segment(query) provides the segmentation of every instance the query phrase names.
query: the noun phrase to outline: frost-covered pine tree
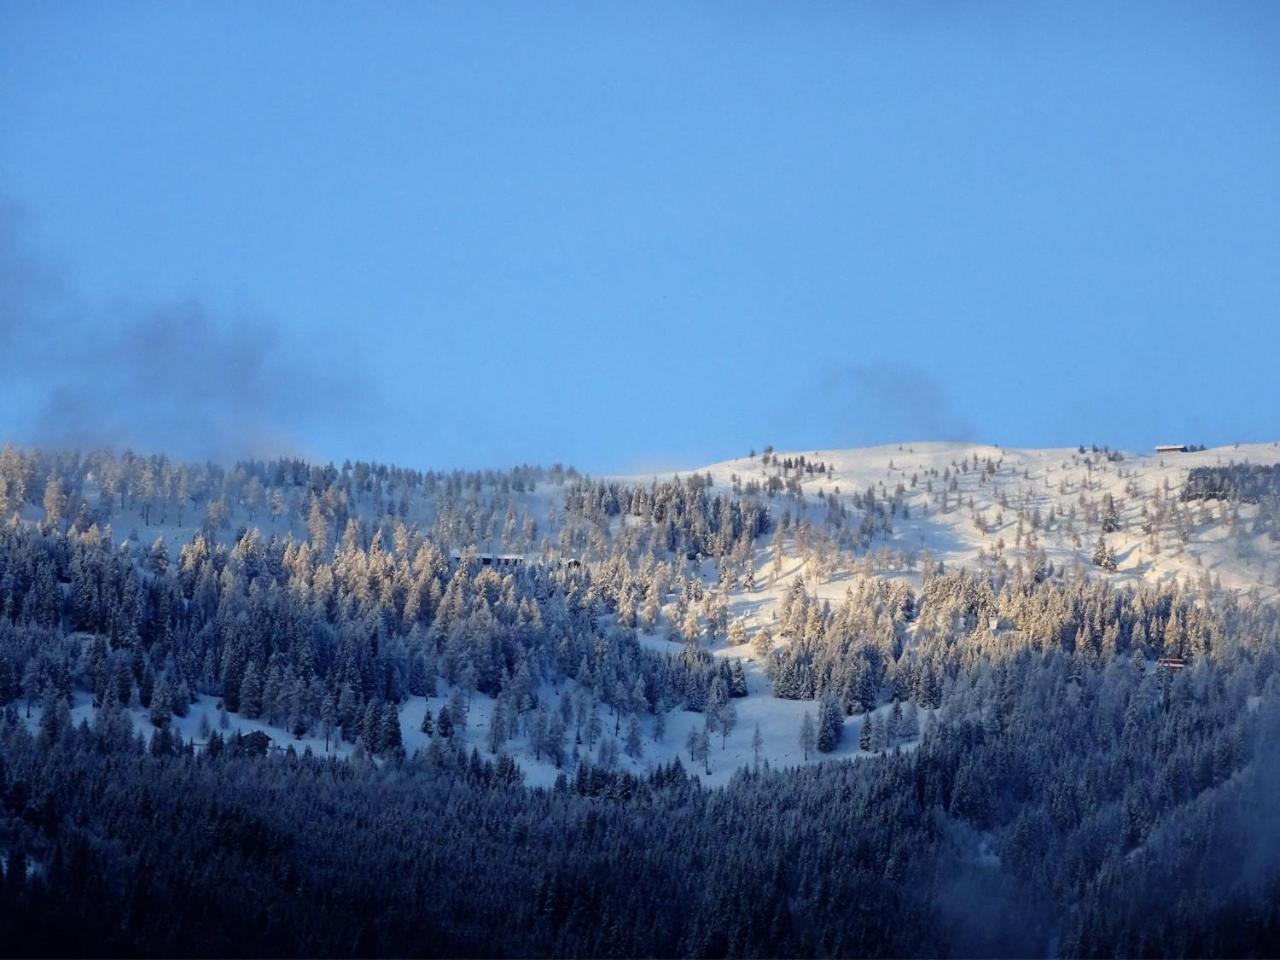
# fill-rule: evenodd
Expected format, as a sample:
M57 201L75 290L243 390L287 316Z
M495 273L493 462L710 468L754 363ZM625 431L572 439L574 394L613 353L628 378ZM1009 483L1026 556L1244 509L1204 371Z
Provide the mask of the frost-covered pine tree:
M773 648L772 635L768 627L760 627L757 631L752 640L752 649L757 659L766 663Z
M171 682L167 672L161 674L156 683L152 694L150 708L150 717L152 724L158 727L168 723L173 713Z
M330 739L336 723L336 706L332 693L325 693L321 699L320 704L320 712L321 730L325 738L325 749L328 753Z
M606 770L611 770L615 767L617 762L618 745L617 740L610 736L606 736L601 740L597 755L597 765Z
M842 738L844 722L844 713L837 697L832 693L827 693L820 702L818 728L816 740L817 749L822 752L832 752L837 748Z
M261 716L263 706L262 699L263 690L262 683L255 661L250 661L245 669L239 692L239 703L241 715L249 719L255 719Z
M874 752L878 753L884 751L887 745L887 736L886 725L879 716L873 715L870 720L869 726L870 730L870 749Z
M442 705L437 715L435 726L438 734L440 738L447 739L452 738L454 734L454 725L448 705Z
M67 500L63 483L60 477L55 475L49 477L44 490L43 505L45 512L45 521L50 528L57 528L61 522L66 512Z
M803 758L807 761L817 745L817 734L814 721L811 713L806 711L802 719L799 738L799 742L802 748Z
M455 728L460 731L465 731L467 727L469 710L467 693L461 685L451 691L448 702L449 714Z
M633 715L629 718L626 733L625 750L628 756L638 760L643 754L643 749L641 725L637 716Z
M542 709L538 708L529 720L527 724L529 744L534 751L536 759L540 760L545 749L545 745L548 723L546 715Z
M658 621L660 613L660 603L656 590L651 586L647 591L639 612L639 624L645 631L653 631Z
M704 765L705 772L708 776L712 772L710 762L710 735L712 731L705 725L701 729L695 728L691 731L692 744L691 749L691 758L696 762L701 761Z
M747 696L748 692L746 675L741 660L735 658L730 667L729 694L731 698L738 698Z
M901 701L895 699L892 705L886 727L886 743L888 747L895 747L903 735L903 710Z
M398 755L403 753L403 742L399 714L396 704L389 702L384 706L381 728L381 750L390 756Z
M920 734L918 710L914 702L908 701L903 708L899 731L902 738L906 740L915 740Z
M495 703L491 712L488 733L488 747L491 754L498 754L507 739L506 710L503 699L499 698Z
M552 715L548 723L545 736L544 745L548 757L557 768L563 765L566 757L565 746L567 727L560 715L557 713Z
M593 707L590 713L584 728L584 735L586 744L589 750L594 748L603 733L603 723L598 713Z
M1112 494L1106 493L1103 498L1101 529L1103 533L1110 533L1120 530L1119 514Z
M1092 562L1097 566L1109 573L1117 572L1118 567L1117 560L1113 549L1107 544L1104 536L1100 534L1093 553Z
M160 577L166 574L169 568L169 552L163 536L159 536L153 543L148 554L147 565L152 573Z
M717 718L720 732L722 736L722 750L726 748L727 738L735 727L738 719L736 707L732 699L728 698L721 703L717 711Z

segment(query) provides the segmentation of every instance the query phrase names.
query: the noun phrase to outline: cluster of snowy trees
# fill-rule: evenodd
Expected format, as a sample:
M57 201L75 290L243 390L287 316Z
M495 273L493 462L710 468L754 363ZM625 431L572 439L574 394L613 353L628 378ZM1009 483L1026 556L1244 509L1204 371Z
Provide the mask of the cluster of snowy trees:
M768 655L768 669L777 697L810 699L828 691L836 694L847 713L871 711L884 696L929 707L937 706L943 685L980 657L1005 658L1020 650L1055 651L1094 665L1118 659L1146 661L1169 656L1191 661L1212 657L1234 643L1254 644L1240 634L1258 630L1257 618L1268 615L1271 607L1231 595L1213 597L1172 584L1118 590L1107 580L1060 572L1043 580L1028 576L1023 568L1007 577L936 568L927 571L918 597L902 582L860 577L847 589L844 603L833 609L829 602L811 598L798 578L781 602L777 636L785 645L762 644L758 652Z
M565 515L578 523L567 523L570 541L563 545L583 549L594 546L598 554L607 551L614 519L621 517L641 521L647 536L644 543L633 541L636 546L647 546L650 550L692 558L698 556L715 557L746 556L756 537L770 529L769 509L755 497L733 497L709 493L712 479L694 474L684 480L656 481L648 487L630 487L614 482L594 482L583 479L570 484L565 491Z
M507 471L424 472L364 462L318 465L295 459L241 462L229 469L219 465L173 462L163 455L26 451L7 446L0 450L0 521L28 506L39 510L48 526L104 529L123 515L142 524L204 529L208 539L216 539L240 520L247 526L281 525L322 551L332 546L353 517L375 520L395 517L425 529L444 550L467 546L529 550L540 547L538 522L528 495L544 482L560 487L578 477L572 468L523 466Z
M744 769L724 789L703 789L677 761L642 779L583 762L548 789L524 788L512 763L462 752L446 740L402 761L384 764L173 745L144 744L103 710L93 724L71 726L64 711L52 711L32 735L13 704L0 712L0 820L6 851L1 902L9 945L16 953L231 954L856 955L932 954L1227 955L1264 953L1280 916L1280 865L1268 812L1280 769L1274 622L1266 618L1268 648L1236 647L1180 671L1150 670L1127 658L1090 664L1057 649L1020 649L998 662L983 654L948 683L941 714L912 753L790 770Z
M802 722L800 734L800 742L806 761L815 749L824 753L830 753L838 747L843 737L844 725L844 710L837 698L829 693L822 697L819 704L817 723L807 711ZM869 742L861 745L864 750L882 750L890 744L886 743L873 744Z
M583 567L529 563L501 573L477 562L474 547L451 559L430 540L400 524L384 550L380 531L370 532L352 518L339 544L326 556L304 541L264 539L253 529L228 548L197 533L171 568L114 548L94 530L62 532L11 523L0 530L0 702L68 697L74 687L92 692L97 707L146 707L157 724L185 711L197 692L217 696L227 711L275 725L299 736L309 732L344 738L382 755L399 749L396 708L408 695L434 696L440 676L464 699L477 692L497 698L492 750L519 732L531 733L539 748L555 739L543 728L581 738L599 709L610 711L617 737L629 716L659 714L675 707L702 710L718 685L731 696L746 695L741 663L712 656L692 642L677 656L644 650L632 630L610 624L608 603ZM558 687L572 680L575 702L556 705L540 692L547 682ZM466 720L463 704L451 702L441 735Z
M1266 532L1272 541L1280 541L1280 465L1232 464L1226 466L1194 468L1190 471L1181 495L1183 501L1219 501L1229 509L1228 518L1234 532L1243 531L1239 516L1239 505L1245 503L1258 505L1252 533Z
M1264 499L1280 496L1280 465L1264 465L1240 463L1221 466L1201 466L1190 469L1181 497L1184 501L1217 499L1253 503L1258 503Z
M851 517L834 511L824 526L795 502L775 521L759 488L715 495L702 477L638 488L588 482L567 470L424 474L368 465L244 464L229 471L140 458L16 453L0 450L0 505L29 519L0 522L0 927L13 954L438 955L1221 955L1266 953L1280 924L1280 847L1268 812L1280 780L1280 610L1252 595L1173 585L1126 588L1036 559L972 573L920 559L921 588L859 572L836 605L809 592L858 533ZM758 761L715 790L699 783L736 726L748 680L739 659L711 654L717 644L741 646L763 662L777 697L813 701L795 734L806 757L834 753L855 723L861 758L780 770ZM183 474L206 513L176 553L165 542L113 544L109 517L144 502L147 470L164 486ZM288 731L360 744L346 761L203 728L199 745L175 730L197 693L217 697L225 711ZM803 559L772 624L751 635L729 615L729 592L755 589L751 557L766 548ZM230 519L258 502L255 484L295 509L297 533L228 530L206 519L210 503L226 502ZM639 758L676 708L700 712L678 758L641 777L616 769L619 752ZM406 751L399 707L406 697L436 695L443 679L450 695L422 718L426 747ZM561 770L553 787L529 787L507 748L516 736ZM902 493L870 488L854 507L878 529L900 509ZM461 744L475 696L493 699L486 742L469 753ZM956 475L995 476L998 461L972 461L922 480L957 498ZM564 511L536 519L529 491L545 481L564 485ZM483 554L505 545L526 557L519 565L485 565ZM1121 504L1099 498L1095 523L1124 523ZM71 722L74 695L93 697L91 717ZM656 653L640 633L677 640L676 653ZM156 729L145 739L129 717L141 707ZM155 494L154 521L178 508Z

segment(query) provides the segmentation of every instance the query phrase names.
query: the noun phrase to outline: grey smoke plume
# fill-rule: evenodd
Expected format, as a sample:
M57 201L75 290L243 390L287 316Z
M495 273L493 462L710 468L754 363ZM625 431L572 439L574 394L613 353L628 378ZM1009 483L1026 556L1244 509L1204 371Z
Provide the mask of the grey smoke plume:
M821 404L832 418L840 441L865 443L909 440L970 440L976 434L973 426L953 412L941 384L926 371L906 365L874 363L831 367L820 376L818 392Z
M308 452L307 436L333 422L365 412L369 402L369 380L345 358L342 375L333 373L333 364L294 361L299 348L277 324L257 319L218 317L198 302L102 309L86 303L62 272L26 249L23 212L12 204L0 205L0 439L64 447L125 446L188 458L227 459Z

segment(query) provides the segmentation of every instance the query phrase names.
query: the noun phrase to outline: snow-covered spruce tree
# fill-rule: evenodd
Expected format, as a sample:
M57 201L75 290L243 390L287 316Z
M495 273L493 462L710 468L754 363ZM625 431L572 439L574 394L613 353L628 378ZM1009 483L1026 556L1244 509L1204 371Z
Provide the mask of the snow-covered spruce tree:
M799 743L802 749L803 758L807 761L817 745L817 732L811 712L806 711L803 716L799 736Z
M837 697L832 693L828 693L820 700L816 746L819 751L829 753L835 750L842 740L844 724L844 712Z
M1097 566L1109 573L1117 572L1118 567L1117 560L1113 549L1107 544L1104 536L1100 534L1093 553L1092 562Z

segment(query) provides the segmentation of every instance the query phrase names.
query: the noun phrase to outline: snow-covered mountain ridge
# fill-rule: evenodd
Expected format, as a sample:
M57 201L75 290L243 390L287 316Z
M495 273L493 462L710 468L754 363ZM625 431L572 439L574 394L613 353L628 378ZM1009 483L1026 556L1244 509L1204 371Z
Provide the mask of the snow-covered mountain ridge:
M883 501L896 499L907 508L892 515L892 533L874 535L868 545L846 560L878 572L893 574L903 555L918 561L923 554L951 566L980 567L1040 550L1051 564L1088 566L1096 574L1106 574L1092 563L1106 496L1114 501L1118 528L1104 535L1118 562L1111 579L1121 583L1217 579L1223 588L1244 591L1256 588L1274 598L1280 585L1280 543L1257 530L1260 506L1219 501L1180 501L1191 469L1241 464L1280 465L1280 442L1233 445L1188 452L1144 453L1078 448L1011 448L959 442L922 442L849 449L772 452L769 463L760 455L718 462L692 472L711 477L717 489L729 491L754 481L766 486L771 477L796 478L805 503L797 509L783 497L772 503L774 513L789 510L820 523L832 501L850 506L870 490ZM802 468L779 469L777 463L825 465L825 473ZM618 477L619 481L648 483L653 476Z
M437 594L453 589L457 567L469 565L495 603L521 567L484 565L499 556L549 571L579 605L570 560L587 580L602 639L683 665L691 657L741 666L731 725L697 765L712 783L762 759L783 766L913 744L937 703L918 695L919 663L939 655L918 650L917 624L899 612L874 644L887 659L857 697L830 678L777 695L770 654L834 629L867 635L883 612L850 626L832 626L889 584L901 598L922 592L926 571L964 569L1004 582L1012 577L1088 578L1274 601L1280 570L1272 501L1182 499L1194 469L1280 464L1280 443L1151 455L1076 448L1038 450L955 443L912 443L851 450L763 452L672 477L630 476L590 480L571 471L525 468L507 473L423 474L369 465L244 464L233 469L191 468L159 459L0 454L5 495L27 526L93 539L107 534L148 572L182 567L186 593L197 601L197 566L209 558L224 577L275 567L272 577L304 597L334 580L388 582L382 597L346 600L382 621L411 659L429 642L428 659L446 672L431 691L398 688L399 741L409 753L433 742L422 721L466 695L470 720L453 734L456 745L515 756L532 783L547 783L604 743L615 743L606 763L639 773L696 751L690 743L706 725L706 711L682 699L662 700L608 689L595 665L586 672L545 667L510 715L496 721L499 695L448 669L450 635L488 614L486 606L431 636L433 616L409 614L404 577L435 578ZM347 754L363 736L347 723L348 739L321 735L319 692L289 725L229 709L225 730L276 730L281 743ZM218 726L222 666L192 671L156 662L156 673L187 673L182 687L200 695L172 726L190 739ZM817 691L840 687L849 718L837 745L819 752L801 742L806 715L818 716ZM528 712L536 705L558 712L573 736L562 754L548 755ZM903 703L915 714L890 736L863 736L873 717L883 726ZM600 709L613 718L584 739L584 720ZM74 717L93 715L92 698L81 692L73 704ZM133 705L134 726L151 730L149 708ZM423 586L418 602L450 605ZM797 596L807 605L809 624L797 621Z

